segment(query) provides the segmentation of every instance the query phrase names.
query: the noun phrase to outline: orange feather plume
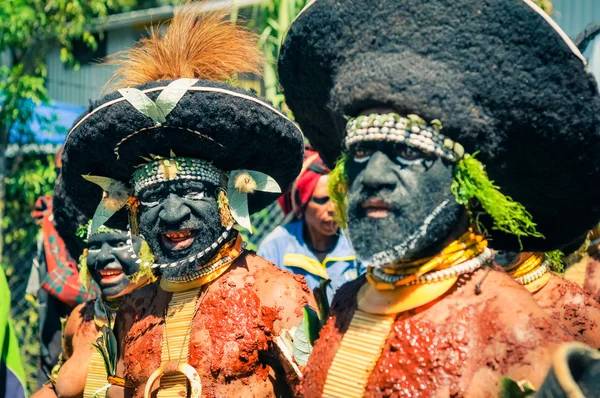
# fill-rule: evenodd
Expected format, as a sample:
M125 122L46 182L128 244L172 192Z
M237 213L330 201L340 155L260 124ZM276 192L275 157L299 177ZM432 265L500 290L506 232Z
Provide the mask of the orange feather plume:
M179 6L165 32L161 33L161 27L152 27L149 31L149 37L141 40L132 48L113 55L106 64L119 67L106 86L111 90L138 85L153 81L182 78L196 78L215 81L225 81L240 73L249 73L260 74L263 57L256 44L258 36L240 25L232 24L227 18L228 10L204 12L201 3Z

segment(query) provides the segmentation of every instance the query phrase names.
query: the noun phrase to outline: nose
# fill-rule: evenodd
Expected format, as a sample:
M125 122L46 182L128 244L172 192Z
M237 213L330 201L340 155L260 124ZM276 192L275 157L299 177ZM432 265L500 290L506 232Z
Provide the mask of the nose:
M159 213L159 217L164 223L169 224L175 225L180 223L188 218L191 212L180 197L174 194L170 194L162 204L162 207Z
M103 243L100 249L100 251L97 257L97 268L99 269L103 269L109 264L117 260L112 252L112 247L107 243Z
M377 150L371 157L362 173L362 184L366 187L376 190L387 188L392 190L398 185L398 177L394 170L395 164L391 161L387 155Z
M324 205L327 213L330 217L333 217L334 215L334 207L333 202L332 200L328 200L328 202Z

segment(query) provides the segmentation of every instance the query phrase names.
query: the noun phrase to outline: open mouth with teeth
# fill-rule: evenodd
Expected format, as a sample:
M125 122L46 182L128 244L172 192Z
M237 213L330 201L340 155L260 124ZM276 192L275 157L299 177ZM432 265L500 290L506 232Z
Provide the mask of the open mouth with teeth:
M161 239L163 246L167 249L172 251L176 251L183 250L191 246L194 241L196 235L196 231L188 230L181 230L179 231L173 231L167 232L161 235Z
M104 269L98 271L99 276L100 274L101 279L100 283L103 285L111 285L120 280L124 275L122 268Z
M362 203L362 207L365 209L367 217L374 218L378 219L385 218L390 214L390 210L388 204L384 201L380 199L368 199Z

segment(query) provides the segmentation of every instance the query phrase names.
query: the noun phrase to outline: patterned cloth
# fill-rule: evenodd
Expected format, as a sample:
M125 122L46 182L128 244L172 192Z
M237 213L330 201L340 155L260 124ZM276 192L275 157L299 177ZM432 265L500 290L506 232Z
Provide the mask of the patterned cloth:
M32 269L27 289L27 293L35 297L38 305L40 352L40 357L38 365L38 389L48 380L48 376L58 361L62 350L61 337L61 318L65 318L77 304L97 296L94 291L86 292L79 282L79 274L76 263L69 255L62 240L55 229L52 216L52 197L44 196L37 200L32 216L42 227L42 233L38 236L37 254L33 261Z
M42 223L43 245L45 256L47 271L40 283L42 288L64 303L72 307L94 298L99 294L96 290L86 291L79 281L79 275L77 264L70 256L61 237L59 235L54 226L52 219L52 207L50 203L44 212Z

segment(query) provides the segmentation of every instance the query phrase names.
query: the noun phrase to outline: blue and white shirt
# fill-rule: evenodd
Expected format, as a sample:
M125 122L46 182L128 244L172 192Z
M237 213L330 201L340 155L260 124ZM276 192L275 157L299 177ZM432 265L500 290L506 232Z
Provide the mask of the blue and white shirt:
M258 255L274 263L280 268L288 270L295 274L304 276L308 285L311 290L319 286L321 280L332 279L327 291L327 296L330 303L335 292L342 284L355 279L366 271L357 261L352 247L346 235L342 232L335 247L325 258L321 263L309 248L303 239L303 220L298 220L278 227L265 237L258 248Z

